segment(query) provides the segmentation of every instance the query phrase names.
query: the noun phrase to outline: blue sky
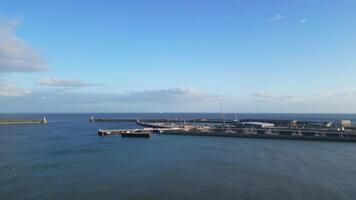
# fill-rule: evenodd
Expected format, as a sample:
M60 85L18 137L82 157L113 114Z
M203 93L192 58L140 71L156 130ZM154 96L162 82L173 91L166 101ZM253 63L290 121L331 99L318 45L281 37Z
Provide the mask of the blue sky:
M2 0L0 4L0 103L8 105L0 112L175 112L213 112L219 110L218 102L222 102L225 111L256 112L356 112L356 59L356 1L337 1L310 0L288 1L162 1L68 1L28 1Z

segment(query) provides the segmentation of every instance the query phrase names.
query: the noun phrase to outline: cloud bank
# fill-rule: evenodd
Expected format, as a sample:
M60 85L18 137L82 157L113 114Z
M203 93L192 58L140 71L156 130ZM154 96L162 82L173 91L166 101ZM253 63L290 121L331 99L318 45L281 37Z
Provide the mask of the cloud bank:
M15 32L17 27L19 24L19 20L8 20L0 18L0 73L23 72L32 72L43 71L48 69L45 62L35 49L31 48L28 44L17 36Z
M77 87L87 87L96 85L94 84L93 84L78 80L68 80L57 78L43 78L45 79L41 79L36 83L39 85L45 86L58 87L72 87L70 88Z
M130 102L136 102L157 103L163 102L167 103L186 102L188 103L193 102L197 102L212 98L214 96L207 95L203 93L197 89L192 87L187 87L189 88L173 88L169 89L153 90L148 90L136 92L129 93L128 95L121 96L120 99L123 100Z
M276 95L269 93L259 92L257 92L250 95L250 96L260 100L278 101L284 101L291 100L295 97L292 96L284 95Z
M144 104L171 104L199 102L203 102L214 97L203 93L195 88L189 87L187 88L175 88L156 90L149 90L130 92L126 94L104 93L95 93L73 92L68 91L64 90L40 91L35 92L32 97L37 100L46 97L45 100L48 102L57 103L80 104L98 104L111 103Z
M6 97L13 97L13 96L17 97L31 94L32 91L28 89L25 89L14 86L16 85L0 83L0 98L1 96Z
M0 104L9 105L4 111L21 112L86 112L91 111L104 112L126 112L135 111L139 112L146 111L196 111L198 110L203 111L207 104L216 104L218 96L215 96L206 94L193 87L186 88L172 88L156 90L151 90L135 91L121 94L117 93L100 93L76 92L69 90L63 89L34 90L27 95L23 96L8 95L0 98ZM31 105L30 107L25 105Z

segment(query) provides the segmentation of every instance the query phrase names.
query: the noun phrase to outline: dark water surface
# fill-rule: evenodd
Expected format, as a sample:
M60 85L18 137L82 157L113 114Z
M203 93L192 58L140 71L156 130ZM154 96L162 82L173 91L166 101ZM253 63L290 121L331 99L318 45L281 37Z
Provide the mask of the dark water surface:
M95 134L99 128L134 128L136 124L126 123L88 123L90 114L47 114L50 123L46 125L0 125L0 200L17 199L161 199L205 199L310 199L356 199L356 144L348 143L274 140L211 137L154 135L150 138L122 138L118 136L99 137ZM328 120L343 118L355 120L356 115L326 115L246 114L239 117L254 117L285 118L311 120L319 119ZM182 118L201 117L217 117L217 114L97 114L97 116L142 118L143 117L178 117ZM19 118L40 119L42 115L0 114L0 118Z

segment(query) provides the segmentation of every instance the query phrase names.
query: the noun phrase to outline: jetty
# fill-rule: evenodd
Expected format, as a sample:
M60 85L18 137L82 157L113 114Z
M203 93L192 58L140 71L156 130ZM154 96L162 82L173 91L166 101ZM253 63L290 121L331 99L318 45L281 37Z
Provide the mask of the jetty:
M9 125L26 124L47 124L48 122L45 116L42 120L27 120L11 119L0 119L0 125Z

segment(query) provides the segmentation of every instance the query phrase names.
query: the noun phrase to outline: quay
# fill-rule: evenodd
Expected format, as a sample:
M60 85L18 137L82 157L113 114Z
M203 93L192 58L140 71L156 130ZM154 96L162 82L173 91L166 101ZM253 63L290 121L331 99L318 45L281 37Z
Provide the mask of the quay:
M283 133L273 132L269 130L264 130L246 131L242 130L234 131L229 131L225 132L221 131L172 131L171 130L167 131L160 132L161 134L172 135L178 135L185 136L183 135L198 136L203 136L226 137L248 138L265 139L272 139L295 140L319 141L340 142L349 142L356 143L356 133L350 134L351 133L342 134L333 132L325 133L319 133L318 131L310 132L304 132L300 133L289 131Z
M227 137L249 138L272 139L304 140L313 141L322 141L345 142L356 142L356 132L340 132L320 130L305 130L283 129L274 129L268 128L258 129L252 128L222 129L214 129L206 127L184 128L154 128L132 129L108 130L104 130L100 129L97 134L101 136L112 135L122 135L122 137L149 137L153 134L172 135L177 135L204 136Z
M354 142L356 142L356 127L352 125L351 120L342 120L331 122L308 122L292 120L258 120L254 119L240 120L227 120L223 119L202 119L184 120L184 121L176 119L155 119L133 120L131 121L144 128L134 129L112 130L99 130L98 134L102 136L120 134L123 136L134 136L134 134L149 134L184 135L209 136L231 137L248 138L275 139L305 140L316 141ZM97 120L92 117L91 122ZM126 119L118 119L122 121Z

